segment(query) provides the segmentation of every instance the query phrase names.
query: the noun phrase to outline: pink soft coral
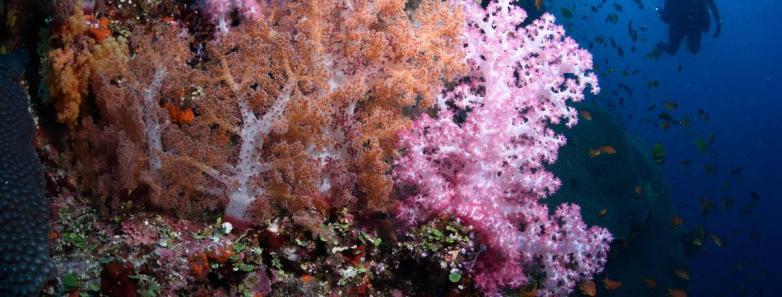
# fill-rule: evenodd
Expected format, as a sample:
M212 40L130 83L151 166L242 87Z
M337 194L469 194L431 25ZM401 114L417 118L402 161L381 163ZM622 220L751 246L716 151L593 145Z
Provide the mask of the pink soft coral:
M579 280L589 277L602 269L611 237L607 230L595 227L587 228L581 219L578 205L561 205L552 217L540 200L558 189L560 181L544 168L544 164L554 162L559 148L565 144L565 138L548 127L565 119L568 126L574 125L577 119L575 110L565 104L569 101L582 101L585 88L591 85L593 93L598 91L595 75L588 72L593 67L590 54L564 35L563 28L554 24L554 17L547 14L527 27L517 28L526 17L526 13L506 0L490 4L486 10L471 1L458 1L464 8L466 20L463 38L467 63L472 69L466 80L439 98L437 119L425 115L415 123L413 128L400 135L400 143L407 153L396 162L395 177L410 193L398 210L399 217L412 224L436 215L453 215L474 226L489 250L478 261L474 274L476 285L489 295L497 295L502 287L518 287L528 283L527 275L535 271L546 272L539 296L566 296Z
M230 20L230 15L235 9L239 14L244 20L253 21L258 20L261 16L260 6L259 5L258 0L203 0L202 5L206 13L222 33L227 33Z

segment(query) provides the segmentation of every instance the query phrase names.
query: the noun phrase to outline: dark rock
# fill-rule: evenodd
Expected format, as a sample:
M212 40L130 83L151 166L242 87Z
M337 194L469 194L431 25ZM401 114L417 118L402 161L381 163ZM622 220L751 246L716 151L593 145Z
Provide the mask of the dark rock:
M41 166L32 144L34 133L34 122L28 110L28 96L19 82L28 59L23 51L18 51L0 57L0 296L37 296L43 284L52 278L55 270L50 261L48 250L48 238L50 230L48 205L44 196L45 184Z

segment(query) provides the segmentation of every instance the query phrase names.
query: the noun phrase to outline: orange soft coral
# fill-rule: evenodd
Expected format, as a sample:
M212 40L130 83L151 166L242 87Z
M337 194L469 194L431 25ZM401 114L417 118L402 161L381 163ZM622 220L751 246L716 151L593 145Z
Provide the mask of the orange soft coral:
M176 211L181 216L195 216L208 209L226 208L226 214L244 221L261 222L282 215L293 215L315 227L319 219L304 217L324 215L327 207L344 207L367 214L389 211L392 184L389 172L397 132L410 124L409 111L430 109L444 81L452 80L465 71L458 54L460 18L447 17L460 11L441 1L424 1L412 17L407 14L402 0L356 1L304 1L263 4L264 17L253 23L242 23L217 39L200 45L198 51L191 51L191 44L200 42L179 30L171 30L170 22L138 23L128 43L112 36L91 47L67 47L60 56L66 60L53 66L73 65L74 56L89 53L88 87L61 88L66 85L61 79L54 84L64 90L56 95L62 104L63 121L73 123L74 155L84 187L114 199L141 196L155 206ZM71 72L77 83L85 81L75 68L62 67L61 73ZM78 110L84 105L94 107L89 114Z

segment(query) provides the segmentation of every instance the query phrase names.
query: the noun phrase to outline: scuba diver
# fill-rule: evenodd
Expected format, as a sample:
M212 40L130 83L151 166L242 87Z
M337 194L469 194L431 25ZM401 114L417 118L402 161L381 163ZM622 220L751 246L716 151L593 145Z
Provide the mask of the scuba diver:
M716 28L713 37L717 39L721 30L721 21L718 9L714 0L666 0L664 7L660 12L660 16L663 22L669 25L669 35L667 43L663 42L658 43L649 56L656 59L663 51L671 55L675 55L681 43L685 37L687 38L688 48L693 54L697 53L700 47L702 34L709 31L711 25L710 10L716 22Z

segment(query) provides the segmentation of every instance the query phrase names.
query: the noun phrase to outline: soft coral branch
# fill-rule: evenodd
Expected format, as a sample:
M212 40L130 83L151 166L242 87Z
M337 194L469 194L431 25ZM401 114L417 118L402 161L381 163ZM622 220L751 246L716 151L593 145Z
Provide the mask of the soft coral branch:
M485 10L472 1L457 1L464 9L467 20L463 35L466 63L471 66L468 78L438 98L438 118L423 115L411 129L401 134L400 143L407 151L397 162L394 174L400 184L412 190L398 209L399 217L411 224L439 215L453 215L473 225L490 252L480 257L474 272L476 285L488 295L498 295L502 287L517 287L527 284L534 271L545 271L547 280L540 292L540 296L565 296L578 281L599 271L605 260L610 234L601 228L587 229L580 218L578 207L562 206L553 217L539 200L556 191L561 183L543 165L556 161L558 149L565 144L565 138L549 129L549 125L565 119L568 125L576 124L575 112L566 102L583 100L583 91L591 85L596 92L596 79L590 72L592 64L590 55L564 34L564 30L555 24L552 15L546 15L528 26L517 29L526 16L524 11L505 0L490 3Z

